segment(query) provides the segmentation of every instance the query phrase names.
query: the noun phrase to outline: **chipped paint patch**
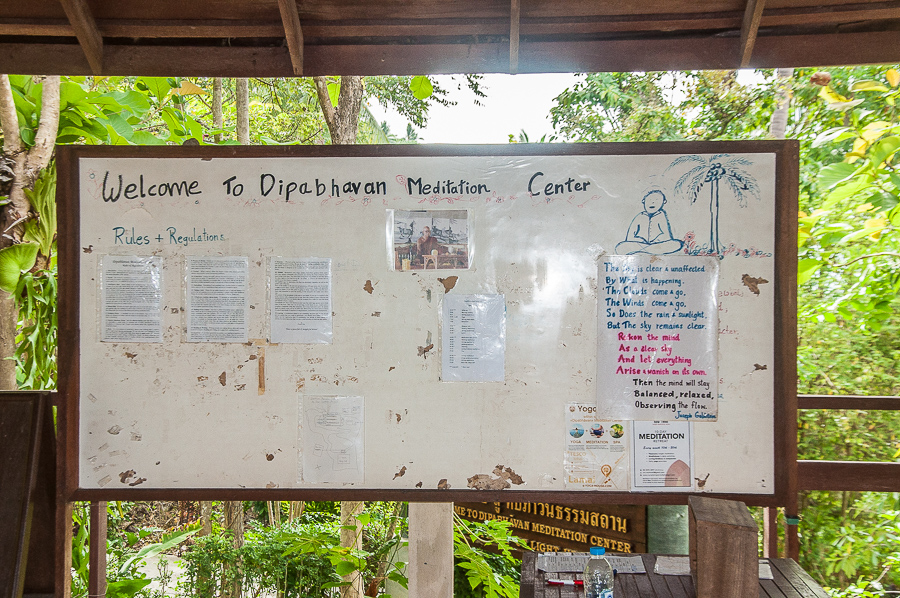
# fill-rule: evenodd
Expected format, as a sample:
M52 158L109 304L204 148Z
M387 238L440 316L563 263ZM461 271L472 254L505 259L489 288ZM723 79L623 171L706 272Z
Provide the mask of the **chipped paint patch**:
M363 288L366 292L370 294L370 295L373 294L374 288L372 284L371 280L367 280Z
M136 363L135 359L137 355L138 354L134 353L125 352L124 355L134 363Z
M122 428L118 425L114 425L108 429L107 432L112 435L117 435L121 432Z
M147 478L141 477L128 484L131 487L133 487L143 483L143 482L147 481Z
M219 382L222 386L226 386L226 372L223 371L219 376L218 378Z
M420 481L414 486L417 488L422 488L423 484L424 483Z
M455 286L458 280L458 276L450 276L446 278L440 278L436 279L444 286L445 293L449 293Z
M297 391L301 391L304 389L305 385L305 378L299 378L297 382L296 387Z
M710 475L708 472L705 477L701 479L702 478L694 478L697 483L697 487L701 489L704 488Z
M204 382L208 380L208 377L206 376L198 376L197 378L198 382Z
M83 252L86 254L91 254L93 250L93 246L91 245L87 246L89 247L83 247Z
M135 470L131 469L119 473L120 478L120 482L124 484L136 474Z
M388 372L389 370L389 372L394 370L395 368L396 370L395 366L390 366Z
M90 393L88 393L88 400L89 398L90 402L95 403L97 402L97 397Z
M447 480L448 479L442 479L438 482L437 487L437 489L441 489L443 490L450 489L451 487Z
M107 475L106 475L97 482L99 486L103 487L107 485L111 480L111 476Z
M754 371L762 371L767 370L767 366L756 363L754 363Z
M270 482L266 484L266 488L270 489L272 488L276 488L279 486L273 482Z
M426 354L433 349L434 346L433 343L426 346L418 346L417 348L419 357L423 357L427 358Z
M487 474L477 474L467 479L469 488L473 488L479 490L502 490L510 488L512 484L520 485L524 484L524 480L514 471L511 468L498 464L494 469L492 473L494 477Z
M246 385L247 384L238 384L234 387L236 391L242 391L245 389Z
M406 466L402 466L400 470L393 476L393 479L404 476L407 470Z
M760 295L759 285L768 283L769 281L763 278L758 278L752 277L747 274L742 274L742 280L743 284L753 293L756 295Z
M268 453L266 455L266 459L267 461L271 461L274 460L275 456L274 454Z
M142 435L138 433L132 432L131 435L130 440L134 442L138 442L142 441Z

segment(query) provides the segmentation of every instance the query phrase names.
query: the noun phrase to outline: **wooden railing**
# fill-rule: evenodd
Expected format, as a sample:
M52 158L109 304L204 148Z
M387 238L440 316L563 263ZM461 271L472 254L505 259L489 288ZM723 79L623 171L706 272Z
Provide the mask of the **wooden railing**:
M828 460L798 460L796 466L797 491L847 491L900 492L900 463L893 462L832 461ZM900 396L798 395L798 410L836 410L840 409L893 411L900 410ZM798 561L799 553L797 514L798 508L797 497L792 497L790 505L785 505L785 551L788 556ZM778 540L777 513L775 509L766 509L764 520L764 553L768 556L776 556Z

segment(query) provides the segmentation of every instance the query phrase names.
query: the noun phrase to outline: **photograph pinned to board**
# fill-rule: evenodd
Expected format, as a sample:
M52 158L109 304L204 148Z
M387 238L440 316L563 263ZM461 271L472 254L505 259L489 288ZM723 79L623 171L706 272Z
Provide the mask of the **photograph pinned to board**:
M185 266L185 294L187 342L231 342L244 343L248 342L249 282L249 259L245 256L187 256Z
M632 431L631 490L649 492L691 491L694 487L693 468L693 421L632 421L631 425Z
M330 344L333 340L332 294L332 260L328 258L294 258L272 257L270 263L270 337L272 343Z
M442 382L502 382L505 378L506 305L504 295L462 295L446 294L442 301Z
M471 268L473 249L470 239L469 215L467 210L387 210L387 245L390 268L397 271L426 270L464 270Z
M717 258L673 255L608 255L599 260L598 317L597 401L600 417L647 421L660 420L716 421L718 412L718 330L717 291L719 264Z
M365 429L364 396L305 396L300 398L300 424L299 429L302 469L300 473L301 481L309 483L364 483Z
M129 342L162 343L162 258L158 257L106 255L100 258L100 293L101 297L100 320L100 342Z
M566 490L608 490L625 491L629 490L630 443L631 427L627 421L601 420L596 416L596 404L570 403L565 406L566 442L564 465L566 474L565 483Z

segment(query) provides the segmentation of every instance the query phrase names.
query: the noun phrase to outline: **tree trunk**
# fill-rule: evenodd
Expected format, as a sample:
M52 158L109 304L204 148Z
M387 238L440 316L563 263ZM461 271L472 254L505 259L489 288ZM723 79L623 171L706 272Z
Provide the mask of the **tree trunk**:
M232 533L233 539L233 545L235 549L240 549L244 543L244 528L243 505L242 501L226 501L224 504L225 522L225 526ZM223 594L224 598L240 598L242 591L242 567L240 557L235 562L226 564L226 578L230 576L232 581L226 584L223 590Z
M201 530L198 532L198 536L209 536L212 532L212 501L200 501Z
M60 103L60 78L56 76L43 77L40 120L33 145L29 150L22 141L9 76L0 74L0 128L3 132L3 159L12 167L13 179L7 192L10 202L2 208L0 249L21 241L24 220L31 216L32 208L24 190L32 188L41 171L48 166L52 157L58 130ZM0 292L0 337L0 390L15 390L17 386L13 356L15 351L15 340L18 315L14 299L11 295Z
M342 501L341 506L341 513L340 517L341 525L341 546L357 551L362 549L362 526L355 517L363 512L364 503L360 501ZM350 582L350 585L341 587L341 598L361 598L364 594L364 581L361 571L355 571L342 578L346 582Z
M785 137L791 98L790 82L793 76L794 68L783 68L776 70L776 107L772 115L770 126L770 136L777 139L782 139Z
M358 123L364 92L362 77L356 76L341 76L340 81L340 91L337 107L333 106L328 91L328 85L326 77L314 77L318 97L329 132L333 144L355 144L358 136Z
M249 112L249 81L245 78L238 78L236 81L236 88L237 128L238 142L242 145L250 145Z
M212 112L213 124L214 128L221 130L223 126L223 79L217 76L213 81ZM214 135L214 142L218 144L222 142L223 136L221 132Z

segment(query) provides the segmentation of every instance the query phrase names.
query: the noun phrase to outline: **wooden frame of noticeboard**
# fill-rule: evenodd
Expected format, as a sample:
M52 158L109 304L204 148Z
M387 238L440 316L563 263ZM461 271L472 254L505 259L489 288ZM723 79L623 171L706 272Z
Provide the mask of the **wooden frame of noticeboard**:
M711 479L699 465L693 490L764 506L783 505L796 489L796 390L796 238L798 147L794 141L477 146L177 147L153 148L64 147L59 149L60 388L64 398L64 450L67 496L77 500L224 499L491 501L645 504L686 503L688 492L567 491L541 455L561 452L555 430L564 401L590 402L596 395L589 366L597 338L583 340L597 325L591 318L590 274L577 281L583 303L570 321L565 308L554 307L562 320L524 314L530 300L538 304L554 283L566 299L571 271L545 258L562 238L569 258L596 260L577 251L598 244L590 226L602 227L604 209L635 211L637 193L679 155L745 155L770 165L765 185L772 195L767 213L734 210L721 214L726 227L756 230L767 251L772 280L761 286L769 296L761 327L750 321L737 323L742 341L729 345L747 367L719 384L732 415L725 450L704 439L697 456L722 451ZM184 339L182 258L194 251L199 255L248 255L260 270L250 286L257 330L246 344L186 344ZM266 257L315 255L326 246L334 260L334 342L327 347L274 345L266 341ZM167 339L161 344L100 343L98 336L97 259L104 255L160 255L174 264L164 275ZM450 384L439 379L440 300L445 292L478 292L500 291L506 299L507 352L504 382ZM304 484L298 470L296 404L305 395L364 395L366 482L359 484ZM459 271L393 271L385 256L385 210L449 209L468 209L472 239L466 255L472 262ZM437 178L431 190L410 186L404 169L441 169L480 162L526 173L519 191L489 194L490 185L463 188L464 202ZM205 195L175 198L173 185L166 205L153 205L137 178L129 192L129 173L145 172L146 181L209 168L246 175L244 198L229 195L227 185L202 187ZM203 217L228 231L188 230L184 245L161 233L190 223L188 200L208 204ZM565 167L569 161L585 171L572 176L602 190L592 197L577 197L544 166ZM525 480L509 489L468 489L465 481L481 474L495 479L497 464ZM544 353L552 353L568 374L566 360L579 360L581 380L564 382L539 367ZM110 216L104 215L104 194L116 184L118 166L126 173L121 196L136 199ZM729 474L768 460L762 484L728 487ZM366 194L364 177L385 163L382 180L413 193ZM604 187L622 172L633 172L634 186L620 193ZM157 245L124 244L125 240L152 236L137 233L142 225L162 239ZM275 180L286 172L298 184L288 202ZM763 261L726 256L755 277ZM765 415L733 416L754 400L766 404ZM535 448L516 454L523 444L497 430L523 432ZM260 168L277 171L267 196L259 185ZM764 438L765 458L741 462L759 439ZM763 358L741 352L764 336ZM317 196L316 183L327 181L331 190L350 192ZM728 389L748 384L754 388L728 401ZM197 246L216 233L225 245ZM525 332L541 320L540 340ZM723 288L743 292L739 282L729 280ZM443 283L453 275L459 280L452 291ZM309 173L307 196L297 189ZM735 430L750 430L743 446ZM203 468L238 474L204 474ZM98 177L108 167L106 188ZM405 321L409 333L395 331Z

